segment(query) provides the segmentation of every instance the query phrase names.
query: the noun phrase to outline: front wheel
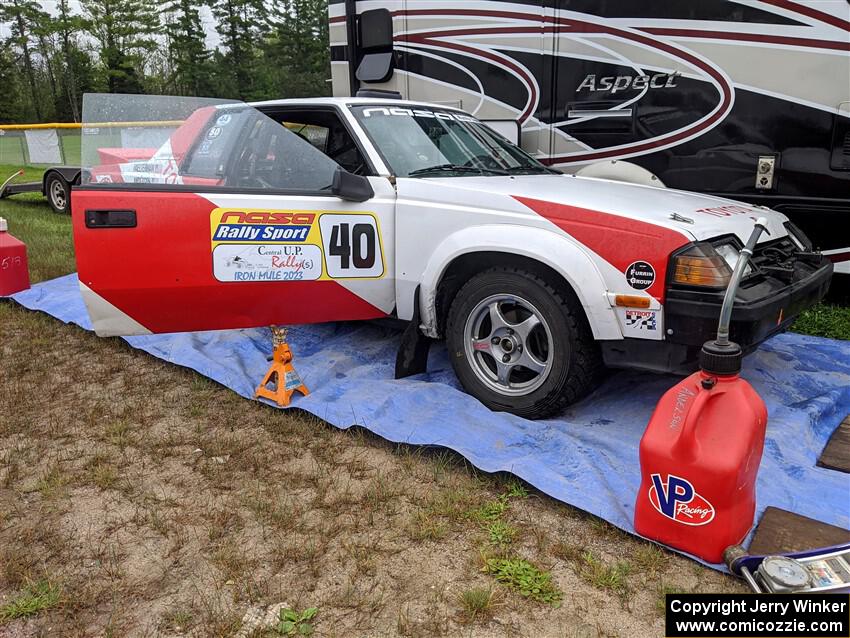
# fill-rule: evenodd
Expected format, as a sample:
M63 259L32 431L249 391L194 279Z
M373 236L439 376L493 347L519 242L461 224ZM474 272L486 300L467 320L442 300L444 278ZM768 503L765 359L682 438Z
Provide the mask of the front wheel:
M62 176L53 171L46 179L45 184L45 193L49 203L54 212L62 214L67 214L70 210L70 185Z
M581 306L573 296L563 294L543 278L533 272L511 268L494 268L473 276L456 294L449 311L446 330L448 346L455 372L464 388L491 409L534 419L553 415L590 392L598 382L602 368L600 355L586 322Z

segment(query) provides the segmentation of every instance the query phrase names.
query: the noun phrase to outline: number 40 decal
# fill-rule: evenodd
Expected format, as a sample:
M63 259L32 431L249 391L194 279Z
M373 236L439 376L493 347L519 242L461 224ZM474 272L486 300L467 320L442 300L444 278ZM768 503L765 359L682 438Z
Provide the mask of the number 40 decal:
M369 214L348 215L340 214L322 214L319 220L328 276L332 278L377 278L383 275L383 259L380 236L375 218Z

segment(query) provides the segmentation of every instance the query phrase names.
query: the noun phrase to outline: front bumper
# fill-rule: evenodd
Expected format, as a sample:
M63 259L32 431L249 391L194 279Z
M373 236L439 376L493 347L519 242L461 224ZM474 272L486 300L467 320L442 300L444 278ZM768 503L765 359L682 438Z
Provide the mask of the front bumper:
M603 357L609 366L646 369L661 372L689 373L696 369L698 356L702 344L715 336L725 290L713 291L672 288L668 291L664 307L665 342L636 339L602 342ZM769 337L788 328L802 311L817 304L827 294L834 266L826 257L795 260L792 273L783 277L763 274L742 283L735 300L730 329L730 338L741 346L745 353L751 352Z

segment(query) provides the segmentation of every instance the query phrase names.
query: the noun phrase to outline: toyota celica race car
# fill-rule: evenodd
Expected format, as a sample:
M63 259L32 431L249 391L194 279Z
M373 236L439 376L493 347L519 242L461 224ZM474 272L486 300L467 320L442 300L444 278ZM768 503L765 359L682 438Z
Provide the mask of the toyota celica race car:
M739 291L733 315L732 337L748 351L789 325L800 311L817 303L827 291L833 267L781 213L737 202L662 188L565 175L548 168L468 113L449 107L380 98L323 98L228 104L195 102L158 148L110 147L84 127L84 182L72 192L72 212L80 285L95 330L101 335L130 335L394 317L410 322L397 365L404 374L423 370L423 341L445 338L457 377L465 389L489 407L531 418L549 416L593 390L605 366L681 372L694 369L701 344L713 336L725 287L756 217L766 217L769 231L760 242ZM91 108L92 118L102 118L108 109ZM86 96L88 103L116 96ZM145 107L149 119L158 109Z

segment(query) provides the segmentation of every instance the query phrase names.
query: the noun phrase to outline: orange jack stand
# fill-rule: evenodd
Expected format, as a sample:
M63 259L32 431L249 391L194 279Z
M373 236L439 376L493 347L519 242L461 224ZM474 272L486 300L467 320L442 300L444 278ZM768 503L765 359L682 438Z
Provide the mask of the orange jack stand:
M309 392L302 382L292 363L293 356L286 340L287 330L276 326L271 326L273 337L273 349L272 364L261 383L255 391L255 398L261 397L272 400L282 407L289 406L293 394L297 391L306 396ZM275 389L269 388L270 383Z

